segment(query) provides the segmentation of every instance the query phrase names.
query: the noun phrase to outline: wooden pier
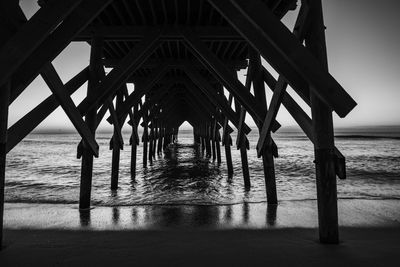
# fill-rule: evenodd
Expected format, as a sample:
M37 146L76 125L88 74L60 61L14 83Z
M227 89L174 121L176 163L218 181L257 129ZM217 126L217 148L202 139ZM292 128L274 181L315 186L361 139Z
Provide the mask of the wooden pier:
M251 188L251 173L249 173L247 153L249 142L247 136L251 130L245 120L246 115L253 119L258 129L257 153L264 170L267 202L274 205L279 202L275 179L274 158L278 156L278 146L270 135L281 127L275 118L281 105L285 107L314 145L320 238L321 243L339 243L336 178L346 179L345 158L334 145L332 112L344 118L357 104L328 72L328 67L321 0L135 0L47 0L38 1L41 7L28 21L16 0L5 0L0 2L0 220L2 233L6 155L60 105L83 140L77 146L77 156L82 160L79 208L90 209L91 189L93 174L93 158L99 156L99 147L95 138L96 129L104 119L114 126L110 142L112 153L112 174L110 178L110 190L118 190L120 151L124 146L121 130L126 122L130 125L132 133L129 142L131 153L131 175L134 179L137 168L145 167L176 140L179 127L186 120L193 128L195 141L209 159L221 163L221 144L224 148L228 176L234 175L231 153L233 138L241 156L244 184L247 190ZM91 45L90 64L64 85L51 62L72 42L86 42ZM8 108L39 74L53 93L13 125L8 125ZM287 91L288 85L311 107L312 119L307 114ZM71 95L87 82L87 97L77 105L71 100ZM290 30L280 21L286 14L299 11L294 28ZM142 143L143 166L136 166L137 149ZM239 80L238 70L247 70L245 85ZM264 60L280 75L276 79L265 66ZM273 90L272 100L266 101L266 89ZM126 84L133 84L134 90L130 93ZM138 127L143 127L143 136L138 135ZM237 136L231 136L235 128Z

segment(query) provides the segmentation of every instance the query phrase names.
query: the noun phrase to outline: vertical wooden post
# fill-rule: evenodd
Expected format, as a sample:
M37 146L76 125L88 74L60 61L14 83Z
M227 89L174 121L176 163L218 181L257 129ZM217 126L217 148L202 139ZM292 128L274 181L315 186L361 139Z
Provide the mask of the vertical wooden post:
M167 128L164 128L163 137L164 135L163 150L164 152L169 144L169 141L168 132Z
M81 171L80 190L80 194L79 209L86 209L90 208L91 191L93 168L93 155L91 151L82 139L82 146L80 147L82 151L77 153L82 155ZM89 72L89 77L87 91L87 97L89 98L97 94L96 89L98 84L101 79L102 71L102 46L103 42L102 38L96 36L92 38L91 46L91 50ZM96 119L97 112L96 108L94 108L87 112L85 118L85 120L94 137L97 125L97 117Z
M116 124L114 124L114 131L112 141L112 159L111 180L111 190L117 190L118 188L119 171L120 155L121 145L120 147L117 131L121 131L121 129L118 129ZM117 92L116 99L116 108L114 109L118 110L122 104L123 102L123 93L121 90Z
M337 198L337 191L334 156L334 139L332 111L310 89L311 106L313 125L316 177L318 206L319 234L320 242L336 244L339 242L338 217ZM321 68L328 70L327 56L323 17L321 0L314 0L312 1L307 1L310 9L311 22L308 34L306 36L306 45L314 56L321 62Z
M201 126L201 150L204 157L204 152L206 148L205 142L206 144L205 137L205 131L203 126Z
M215 161L217 156L216 153L216 125L217 127L216 122L216 121L215 119L210 127L211 131L212 145L212 155L213 161Z
M11 82L9 81L1 85L0 83L0 250L2 249L3 239L3 228L4 210L4 206L5 182L6 160L7 149L6 144L7 144L8 116L10 99L11 87ZM19 9L19 2L15 0L13 1L0 1L0 17L2 18L0 22L0 48L15 32L16 28L14 23L13 18L17 17L16 14Z
M160 154L162 152L163 140L163 128L161 123L160 125L159 134L158 141L157 154Z
M142 139L143 145L143 167L147 167L147 154L148 136L148 130L147 115L147 111L145 111L143 117L144 126Z
M206 151L206 157L209 158L211 157L211 152L210 135L209 125L210 124L206 123L205 131L206 131L205 141Z
M136 176L136 165L137 147L137 141L133 132L133 131L137 131L133 126L132 128L132 132L130 146L131 144L131 161L130 168L131 178L133 178L133 180Z
M240 145L241 160L242 164L242 169L244 181L245 188L248 189L251 187L250 177L249 172L248 164L247 151L247 146L245 141L242 141Z
M243 134L237 137L240 138L239 142L239 146L241 157L242 166L242 170L244 181L245 188L248 189L251 187L250 177L249 173L248 164L247 152L248 146L248 142L247 137ZM241 113L241 106L239 102L235 99L235 109L238 115ZM243 120L244 122L244 117Z
M216 159L216 142L214 137L211 137L212 151L212 160L215 161Z
M3 86L0 86L0 251L2 247L3 233L3 228L4 206L5 181L6 159L6 152L7 134L8 118L9 102L11 86L10 82L6 82Z
M150 129L149 144L148 158L150 165L153 163L153 151L154 147L153 147L154 131L154 126L153 124L155 123L152 123L152 125Z
M233 175L233 166L231 152L232 139L230 135L228 134L227 134L224 139L224 143L226 159L227 167L228 171L228 175L229 177Z
M221 164L221 155L220 142L221 140L219 131L217 126L217 122L215 119L214 124L214 135L216 150L217 156L216 154L217 159L217 163L220 164Z
M217 163L220 164L221 164L222 160L221 158L221 154L220 141L217 140L216 143L217 160Z
M134 121L132 121L132 134L130 139L131 151L131 162L130 166L131 178L135 179L136 175L136 165L137 151L137 147L139 144L137 137L138 137L137 120L138 107L136 104L134 107L133 113L134 111Z
M264 172L265 182L267 197L267 204L278 204L277 198L276 181L274 163L272 143L272 139L270 134L268 134L267 139L267 145L263 148L262 159ZM265 88L264 84L263 73L263 69L261 61L260 54L256 51L250 47L249 51L249 55L252 74L253 85L256 102L260 110L264 111L263 117L267 112L268 108L266 100ZM259 132L261 133L262 128L262 124L260 122L258 125Z
M158 120L155 120L155 126L154 139L153 158L155 158L155 156L158 150L158 148L157 144L159 140L159 134L158 129L159 125L158 124Z

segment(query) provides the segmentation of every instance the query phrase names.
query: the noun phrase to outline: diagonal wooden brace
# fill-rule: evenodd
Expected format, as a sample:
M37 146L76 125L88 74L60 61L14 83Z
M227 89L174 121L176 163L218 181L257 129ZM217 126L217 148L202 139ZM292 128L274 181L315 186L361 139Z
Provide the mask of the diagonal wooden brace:
M86 123L83 121L82 117L74 103L66 91L64 86L60 78L51 63L48 63L44 68L46 74L43 78L58 101L62 107L64 111L85 142L89 147L94 156L98 157L99 147Z

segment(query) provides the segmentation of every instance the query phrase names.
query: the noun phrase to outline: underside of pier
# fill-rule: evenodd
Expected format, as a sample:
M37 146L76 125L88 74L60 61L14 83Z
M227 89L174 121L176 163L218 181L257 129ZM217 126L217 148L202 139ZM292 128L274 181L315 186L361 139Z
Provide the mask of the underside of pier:
M270 134L281 128L276 119L280 106L284 106L314 145L320 241L324 243L339 243L336 178L346 179L345 158L334 145L332 112L344 118L357 104L328 72L328 67L321 0L135 0L47 0L38 1L41 7L28 21L16 0L4 0L0 5L0 223L3 219L5 169L6 155L60 105L82 138L77 147L77 155L82 161L79 207L84 210L90 208L93 167L93 158L99 156L99 147L94 136L101 120L107 120L114 128L110 146L113 152L110 186L113 191L118 189L120 151L124 145L121 130L126 122L131 126L131 176L135 178L137 147L143 145L143 167L174 142L180 125L187 120L193 128L195 141L205 152L205 156L221 162L221 144L225 148L227 172L233 176L231 153L232 135L235 131L236 147L241 153L244 184L247 189L251 187L251 174L248 170L247 153L249 146L247 135L251 130L245 121L246 113L252 118L258 129L257 153L264 168L267 202L275 206L278 202L275 180L274 158L278 156L278 148ZM72 42L87 42L91 47L90 64L67 83L63 83L51 62ZM53 93L13 125L7 123L9 106L39 74ZM87 97L80 103L74 103L70 96L87 82ZM287 91L288 86L311 108L311 118ZM288 29L281 21L291 11L298 16L293 29ZM247 71L245 84L240 81L236 73L240 70ZM265 90L273 90L272 98L267 102ZM137 127L143 127L143 135L139 136ZM280 77L270 74L272 67ZM128 89L127 84L133 84L134 91Z

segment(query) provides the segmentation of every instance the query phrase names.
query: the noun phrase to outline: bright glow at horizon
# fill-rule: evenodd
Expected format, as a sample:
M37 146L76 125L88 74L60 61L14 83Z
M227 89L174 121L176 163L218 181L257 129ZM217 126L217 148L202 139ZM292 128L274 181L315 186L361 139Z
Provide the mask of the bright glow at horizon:
M398 102L400 98L399 82L400 66L400 55L398 51L400 18L396 15L400 7L400 2L395 0L378 1L370 0L337 0L333 1L323 0L325 20L330 72L356 101L359 105L344 119L339 119L335 114L335 126L359 126L400 125L399 115L400 109ZM65 83L81 70L89 64L89 46L84 43L71 43L53 63ZM10 126L32 109L50 94L50 90L39 76L10 107ZM37 129L72 129L73 127L60 107L41 124ZM38 8L36 0L21 0L20 5L29 19ZM278 121L284 126L296 125L294 121L282 107L278 115ZM86 84L73 95L74 103L78 103L86 96ZM283 21L291 30L298 11L290 12ZM255 126L248 114L245 121L251 126ZM244 82L245 71L240 71L239 78ZM111 127L104 122L100 125L102 129ZM271 98L271 92L267 90L268 102ZM308 107L302 105L305 110L309 111ZM185 128L190 124L184 123Z

